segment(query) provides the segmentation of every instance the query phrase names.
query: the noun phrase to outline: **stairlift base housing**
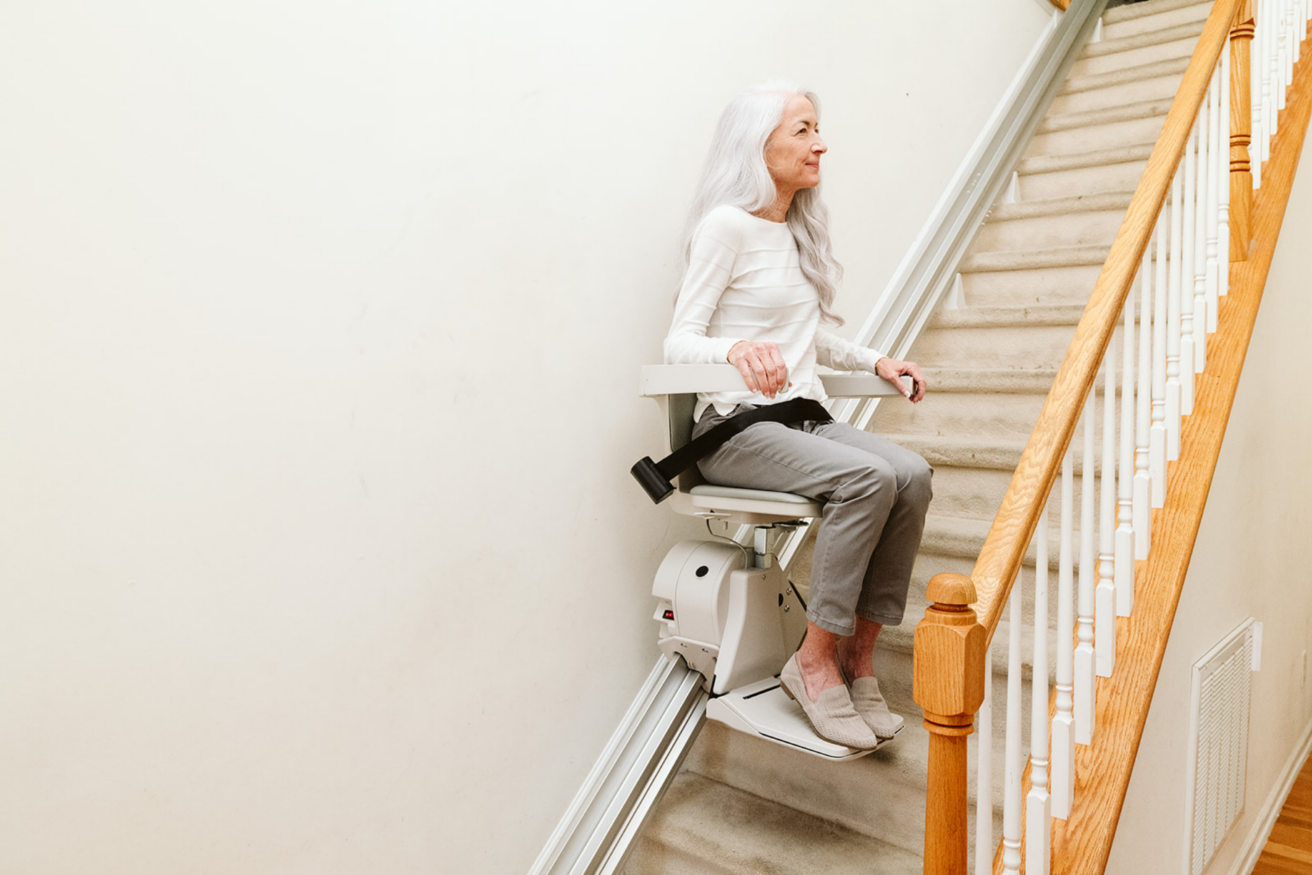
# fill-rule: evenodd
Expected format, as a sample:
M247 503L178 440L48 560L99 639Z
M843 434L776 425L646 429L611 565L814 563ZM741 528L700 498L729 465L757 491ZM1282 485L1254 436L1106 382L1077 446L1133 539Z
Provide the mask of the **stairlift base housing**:
M854 759L870 752L829 742L816 736L799 705L786 696L777 677L787 659L797 649L806 630L805 609L778 563L769 562L769 567L748 567L746 549L731 543L683 541L673 546L658 570L652 593L659 599L655 619L661 624L659 646L663 653L682 656L688 665L702 674L713 697L707 706L707 717L735 729L832 760Z

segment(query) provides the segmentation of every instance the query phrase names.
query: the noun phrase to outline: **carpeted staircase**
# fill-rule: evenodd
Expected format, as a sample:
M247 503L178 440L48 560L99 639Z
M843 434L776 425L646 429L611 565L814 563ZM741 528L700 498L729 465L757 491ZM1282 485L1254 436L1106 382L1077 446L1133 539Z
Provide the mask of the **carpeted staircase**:
M1149 0L1106 12L1099 41L1086 46L1017 169L1016 201L996 205L962 264L959 292L939 309L908 355L925 369L931 393L919 406L885 403L872 428L921 453L935 467L934 495L904 624L882 634L876 667L891 707L906 717L907 727L893 745L852 763L831 763L708 723L626 867L626 875L788 875L921 872L928 739L911 694L911 636L926 607L924 592L929 577L945 571L969 573L1129 202L1211 6L1196 0ZM1001 718L1005 710L1005 653L995 655L995 837L1001 834ZM802 548L790 572L805 592L810 547ZM977 736L971 736L971 763L976 761ZM1082 462L1076 453L1077 494Z

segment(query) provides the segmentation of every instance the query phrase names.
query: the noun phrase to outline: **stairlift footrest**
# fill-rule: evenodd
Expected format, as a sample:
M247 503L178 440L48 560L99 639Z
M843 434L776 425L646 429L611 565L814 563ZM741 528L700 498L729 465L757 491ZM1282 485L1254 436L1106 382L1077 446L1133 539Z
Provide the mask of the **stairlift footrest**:
M786 696L777 678L769 678L744 686L710 700L707 706L707 718L739 731L773 741L825 759L841 761L859 758L874 751L853 748L827 741L816 735L800 706ZM894 739L888 739L880 742L880 748Z

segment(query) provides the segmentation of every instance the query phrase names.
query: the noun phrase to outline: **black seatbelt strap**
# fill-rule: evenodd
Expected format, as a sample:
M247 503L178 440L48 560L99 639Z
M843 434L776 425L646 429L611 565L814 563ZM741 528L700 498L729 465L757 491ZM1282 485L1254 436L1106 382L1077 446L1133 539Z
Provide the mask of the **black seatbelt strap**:
M730 439L752 425L761 422L778 422L788 424L806 421L831 422L832 418L822 405L814 399L799 398L779 403L761 406L735 415L718 424L657 463L645 456L631 468L631 473L655 503L659 504L674 491L673 478L716 450Z

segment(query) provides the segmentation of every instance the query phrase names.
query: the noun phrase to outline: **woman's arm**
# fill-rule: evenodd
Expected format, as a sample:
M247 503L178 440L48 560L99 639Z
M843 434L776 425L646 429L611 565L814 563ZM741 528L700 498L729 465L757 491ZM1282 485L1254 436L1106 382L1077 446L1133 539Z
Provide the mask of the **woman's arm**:
M839 370L862 370L876 374L892 383L912 402L919 402L925 394L928 385L915 362L892 359L880 351L857 345L821 329L817 329L815 339L817 363ZM900 377L907 374L913 378L913 388L907 389Z
M692 242L689 265L677 298L671 327L664 344L664 356L666 364L727 363L729 350L742 338L708 337L707 330L722 295L731 280L739 240L734 228L718 211L714 211L699 225Z

